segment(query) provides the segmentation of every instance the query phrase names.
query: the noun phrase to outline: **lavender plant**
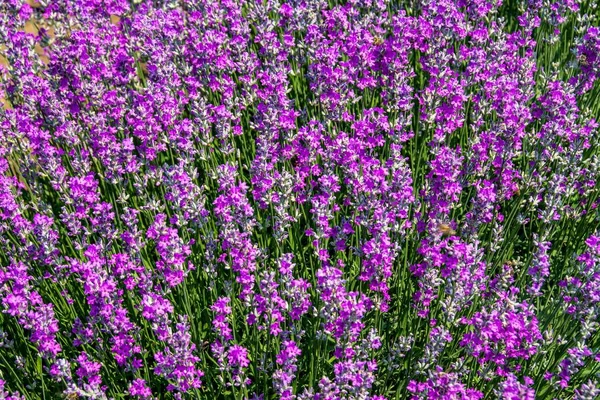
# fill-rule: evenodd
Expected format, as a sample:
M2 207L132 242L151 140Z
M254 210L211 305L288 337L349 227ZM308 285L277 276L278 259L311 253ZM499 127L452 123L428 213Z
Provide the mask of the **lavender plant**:
M595 0L302 0L0 0L0 399L280 399L284 400L485 399L594 399L600 396L600 97L600 10Z

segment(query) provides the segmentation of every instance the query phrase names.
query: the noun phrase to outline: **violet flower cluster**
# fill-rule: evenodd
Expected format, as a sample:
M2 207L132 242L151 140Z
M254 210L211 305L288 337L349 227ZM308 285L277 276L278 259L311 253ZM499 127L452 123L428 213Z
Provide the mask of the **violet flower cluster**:
M260 0L0 0L0 399L206 399L358 400L411 399L594 399L600 397L600 273L600 10L595 0Z

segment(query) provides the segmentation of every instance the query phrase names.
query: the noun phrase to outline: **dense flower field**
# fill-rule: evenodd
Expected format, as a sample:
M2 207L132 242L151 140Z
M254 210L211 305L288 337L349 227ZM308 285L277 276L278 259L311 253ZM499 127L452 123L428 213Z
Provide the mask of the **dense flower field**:
M598 399L600 395L600 89L600 8L594 0L0 0L0 395L0 399L374 399Z

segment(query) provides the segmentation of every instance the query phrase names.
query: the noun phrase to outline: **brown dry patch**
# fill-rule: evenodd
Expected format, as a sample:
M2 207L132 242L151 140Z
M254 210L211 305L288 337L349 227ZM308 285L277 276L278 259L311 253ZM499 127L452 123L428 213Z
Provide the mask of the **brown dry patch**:
M41 3L39 1L35 0L26 0L26 3L30 5L33 8L38 8L42 7Z
M0 103L2 107L2 109L6 110L10 110L13 109L12 104L6 99L2 96L0 96Z
M32 34L36 36L38 35L39 30L36 24L36 21L32 19L26 21L24 26L23 29L24 32Z
M0 65L7 67L9 66L9 62L7 58L1 53L4 49L3 47L0 47Z
M0 91L0 103L3 109L7 110L8 109L12 109L12 106L8 100L4 98L4 94ZM9 62L7 58L1 54L5 50L5 46L0 45L0 63L3 67L7 67L9 66Z

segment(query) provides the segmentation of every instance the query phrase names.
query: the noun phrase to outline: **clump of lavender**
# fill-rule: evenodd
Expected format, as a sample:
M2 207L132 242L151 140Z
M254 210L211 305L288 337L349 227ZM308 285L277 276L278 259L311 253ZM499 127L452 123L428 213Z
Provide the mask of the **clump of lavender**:
M537 318L531 306L525 302L520 303L515 300L519 290L514 288L509 292L499 292L492 297L492 304L475 313L471 318L464 318L462 322L472 327L472 331L463 335L460 345L466 348L468 353L476 359L481 368L479 372L484 376L490 367L502 376L507 374L515 368L512 364L516 361L527 360L537 353L539 344L542 338Z
M581 336L584 340L588 338L597 331L599 327L597 317L597 311L600 304L600 237L596 235L592 235L585 242L587 247L586 251L577 258L577 267L572 274L567 275L564 280L559 283L561 290L563 305L567 314L571 315L582 324Z
M597 4L588 0L528 0L308 1L70 1L8 0L0 2L0 369L0 398L88 398L223 397L239 399L366 399L597 398L600 385L598 348L600 157L598 92L600 83L600 34Z

